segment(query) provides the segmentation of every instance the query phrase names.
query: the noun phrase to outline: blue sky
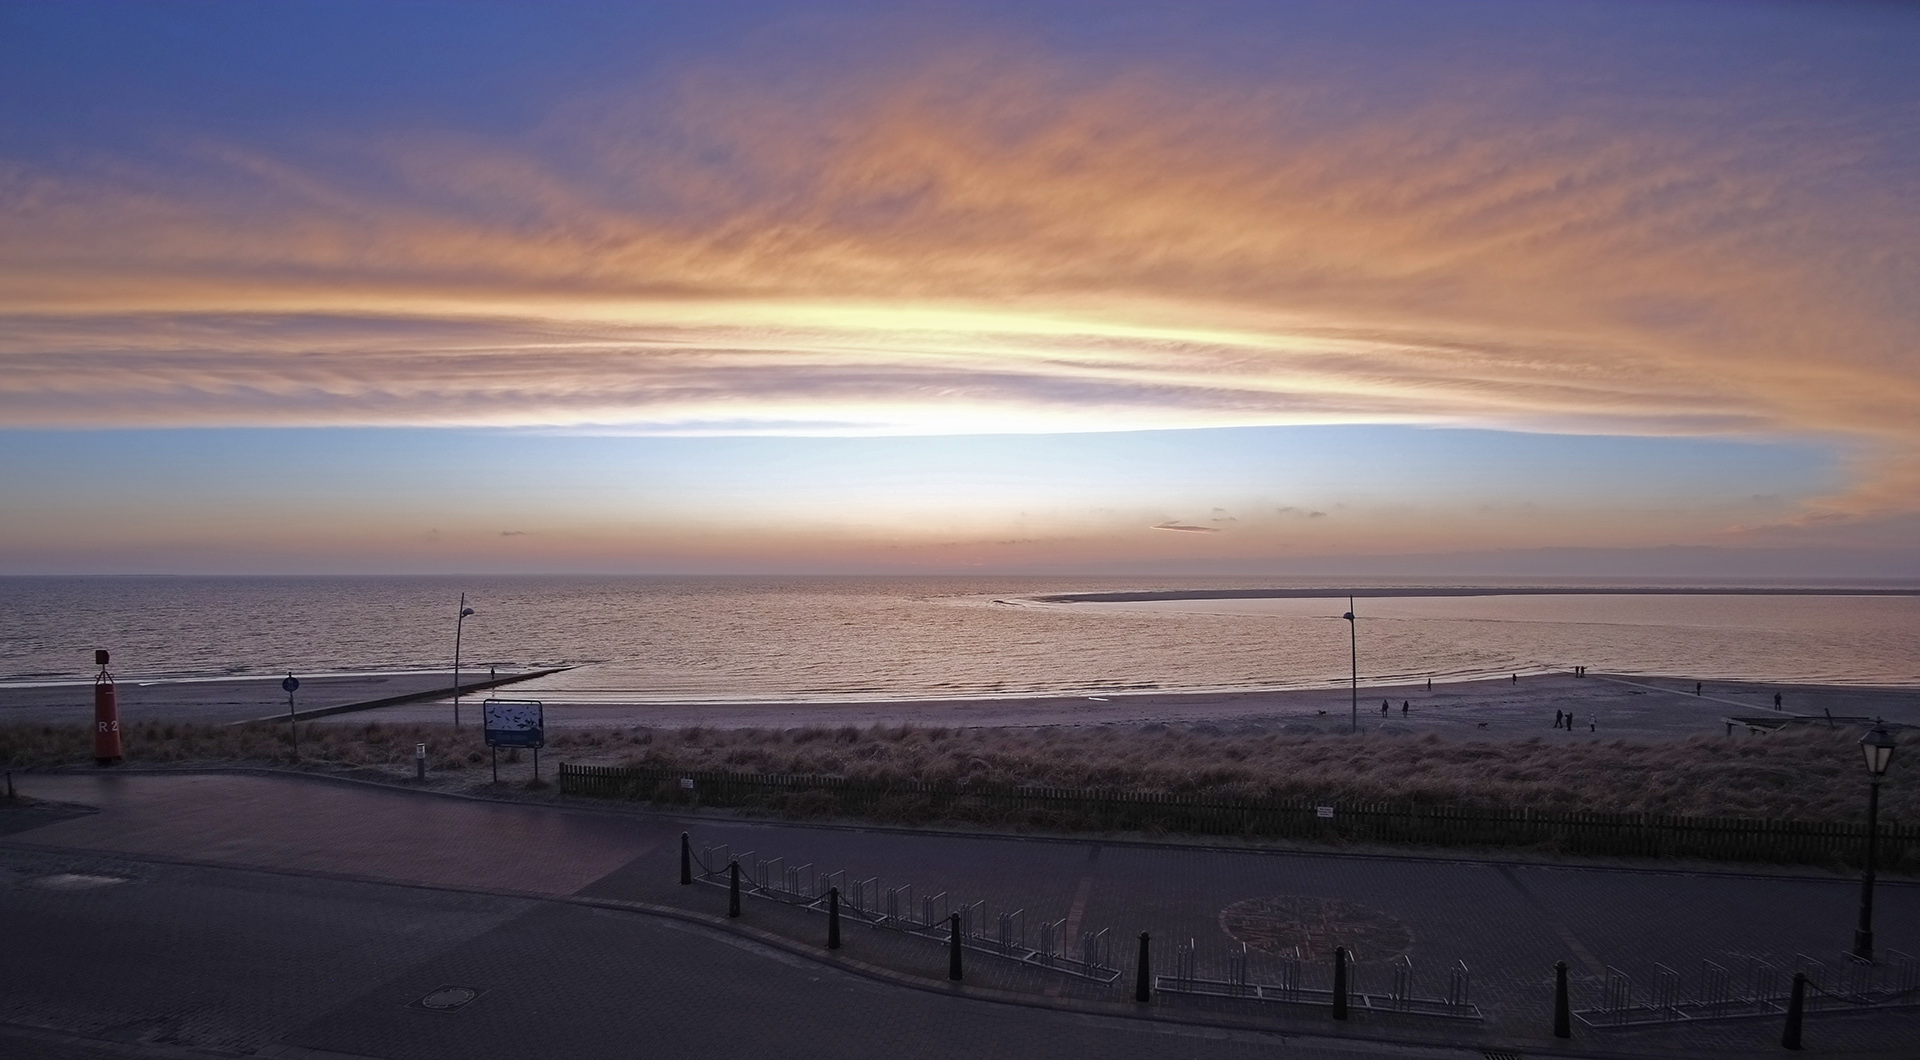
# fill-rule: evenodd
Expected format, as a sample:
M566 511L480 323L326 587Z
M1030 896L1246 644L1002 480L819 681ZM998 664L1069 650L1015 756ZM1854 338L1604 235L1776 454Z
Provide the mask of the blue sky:
M1920 127L1920 12L1898 5L1361 2L1241 4L4 4L0 25L0 572L542 570L1418 570L1418 557L1595 550L1672 575L1673 548L1732 555L1751 576L1920 575L1919 395Z

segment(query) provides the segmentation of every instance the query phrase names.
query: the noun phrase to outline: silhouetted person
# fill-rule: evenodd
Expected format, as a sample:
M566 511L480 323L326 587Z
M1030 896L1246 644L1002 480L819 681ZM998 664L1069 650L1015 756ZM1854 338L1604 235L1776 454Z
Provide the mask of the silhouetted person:
M1562 727L1563 719L1563 711L1557 709L1553 728L1558 729Z
M1388 713L1391 701L1383 700L1381 711L1382 715L1386 716Z
M1406 717L1410 709L1410 705L1408 701L1403 700L1402 710L1403 718Z
M1702 682L1696 682L1695 695L1698 696L1702 694Z
M1512 675L1512 682L1517 685L1517 673Z
M1430 676L1426 683L1426 690L1430 692L1432 689L1432 680Z
M1776 692L1773 697L1774 709L1778 710L1782 709L1782 697L1780 693Z
M1597 732L1597 714L1590 714L1590 732Z

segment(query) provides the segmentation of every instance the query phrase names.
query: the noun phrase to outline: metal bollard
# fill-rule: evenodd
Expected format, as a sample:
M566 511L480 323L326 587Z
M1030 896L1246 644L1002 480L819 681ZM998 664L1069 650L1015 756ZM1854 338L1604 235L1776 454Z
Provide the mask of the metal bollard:
M692 868L692 858L690 848L690 838L688 833L683 832L680 838L680 885L691 885L693 881Z
M738 861L732 861L730 866L729 906L728 915L731 919L741 917L740 868Z
M1347 969L1348 951L1343 947L1336 947L1335 952L1332 1007L1332 1017L1337 1020L1348 1020L1348 973Z
M426 743L416 743L415 754L416 780L424 781L426 777L426 767L427 747Z
M1151 999L1150 956L1150 934L1144 931L1139 934L1139 942L1135 994L1135 1002L1148 1003Z
M949 961L948 978L953 981L961 981L963 976L962 967L962 946L961 919L959 913L954 913L949 916L950 932Z
M1553 1024L1553 1036L1564 1039L1571 1037L1570 1011L1568 981L1568 966L1563 959L1555 963L1555 994Z
M839 889L835 887L828 890L828 949L835 950L841 948L840 898Z
M1784 1030L1781 1041L1783 1048L1796 1051L1802 1049L1802 1032L1805 992L1807 982L1805 973L1797 971L1794 976Z

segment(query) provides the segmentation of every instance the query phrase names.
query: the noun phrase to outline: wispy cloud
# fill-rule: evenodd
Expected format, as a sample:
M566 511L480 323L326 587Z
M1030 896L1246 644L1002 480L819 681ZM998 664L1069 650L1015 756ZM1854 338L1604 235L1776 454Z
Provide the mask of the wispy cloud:
M1189 533L1213 534L1223 532L1219 527L1184 524L1172 521L1168 521L1152 525L1149 529Z
M1826 135L1799 114L1743 127L1709 105L1540 115L1469 90L1414 108L1337 108L1327 87L1235 88L1172 73L1095 80L1032 61L963 52L792 92L689 72L676 98L560 114L530 142L491 142L424 132L332 147L329 164L193 143L167 166L0 167L0 425L375 424L477 425L640 433L929 433L1380 422L1608 433L1814 435L1851 446L1858 485L1826 511L1867 512L1920 504L1920 313L1918 176L1853 129Z

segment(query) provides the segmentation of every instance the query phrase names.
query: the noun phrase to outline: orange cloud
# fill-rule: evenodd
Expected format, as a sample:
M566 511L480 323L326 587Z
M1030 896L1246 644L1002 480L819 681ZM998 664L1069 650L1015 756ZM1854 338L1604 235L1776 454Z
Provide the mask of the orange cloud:
M1878 156L1871 138L1823 137L1798 118L1743 127L1710 108L1543 115L1467 92L1413 109L1340 109L1319 91L1226 89L1170 74L1087 81L1040 61L988 60L969 52L796 91L689 73L670 99L570 111L523 144L416 133L330 147L325 165L200 144L170 177L102 165L86 172L0 171L0 422L8 425L233 424L467 424L664 433L898 433L1387 422L1592 432L1817 436L1853 452L1858 483L1821 512L1899 511L1920 505L1920 379L1913 173Z

